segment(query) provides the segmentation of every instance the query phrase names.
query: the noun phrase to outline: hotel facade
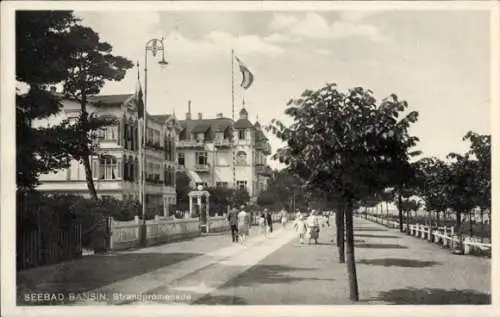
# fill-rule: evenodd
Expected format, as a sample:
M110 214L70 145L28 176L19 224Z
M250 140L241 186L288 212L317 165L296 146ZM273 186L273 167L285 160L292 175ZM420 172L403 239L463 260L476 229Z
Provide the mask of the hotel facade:
M118 124L106 127L96 132L97 152L91 158L92 173L95 186L99 197L112 197L118 199L140 199L141 187L139 138L143 128L143 120L139 118L138 108L139 100L135 94L97 96L92 98L87 105L88 114L102 117L107 116L114 119ZM147 115L146 151L146 167L145 171L146 185L146 205L161 205L163 209L163 214L165 217L176 203L175 179L176 167L176 159L175 144L178 134L174 117L168 115L160 116ZM80 161L73 160L69 168L52 173L41 175L38 190L46 192L76 194L89 197L84 168ZM62 110L55 116L34 122L34 126L49 126L60 122L66 119L76 122L81 113L79 103L69 99L61 98Z
M272 172L271 168L267 165L267 156L271 154L271 148L268 140L263 132L259 122L253 124L249 121L247 109L242 108L232 130L233 120L218 113L215 118L203 118L202 114L198 113L197 117L193 118L191 112L191 103L189 102L185 120L179 121L180 131L176 144L178 169L187 173L191 180L191 186L203 185L205 187L245 188L253 198L267 188ZM233 179L233 149L235 154L234 170L236 179Z

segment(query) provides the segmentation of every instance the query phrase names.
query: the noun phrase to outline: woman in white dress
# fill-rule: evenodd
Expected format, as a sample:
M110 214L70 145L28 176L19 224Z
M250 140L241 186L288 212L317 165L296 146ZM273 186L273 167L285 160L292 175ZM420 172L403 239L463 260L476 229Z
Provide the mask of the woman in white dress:
M299 213L294 222L294 226L299 238L299 244L302 244L304 240L304 238L307 232L307 228L306 223L303 216L300 214Z
M261 214L258 220L258 225L260 229L261 234L262 234L267 238L269 228L268 227L265 215L266 214L262 213Z
M309 241L309 245L311 242L311 240L315 240L315 244L318 244L319 235L320 227L319 218L317 215L317 211L312 209L311 214L308 218L306 223L307 225L307 230Z
M281 222L283 229L286 229L286 225L288 221L288 214L285 209L282 209L281 212Z

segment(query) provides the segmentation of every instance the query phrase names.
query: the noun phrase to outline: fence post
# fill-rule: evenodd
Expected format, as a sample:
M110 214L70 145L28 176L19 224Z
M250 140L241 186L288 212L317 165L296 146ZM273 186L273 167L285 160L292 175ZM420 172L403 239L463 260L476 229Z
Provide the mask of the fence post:
M113 237L113 225L114 219L111 215L107 220L108 220L107 222L109 238L108 237L109 241L108 246L109 250L112 250L114 246Z

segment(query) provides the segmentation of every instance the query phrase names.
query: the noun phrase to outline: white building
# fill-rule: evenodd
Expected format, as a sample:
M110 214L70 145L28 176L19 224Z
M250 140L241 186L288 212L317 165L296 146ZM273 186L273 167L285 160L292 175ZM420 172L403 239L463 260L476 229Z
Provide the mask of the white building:
M139 199L140 192L139 143L138 131L142 131L143 120L138 120L138 98L134 94L97 96L90 100L87 110L90 115L105 116L110 116L117 119L118 125L109 126L97 132L98 138L98 153L91 158L91 163L93 178L97 193L101 197L109 196L119 199ZM175 118L171 116L155 116L147 115L146 152L147 157L146 170L146 203L157 205L163 205L163 215L167 215L172 205L176 205L175 176L176 168L175 141L177 137ZM72 161L70 167L53 173L41 175L38 189L42 191L83 195L88 197L89 193L85 176L85 170L81 162ZM80 106L78 102L68 99L62 99L63 108L57 115L35 122L35 126L49 126L60 122L65 119L78 120L80 113Z
M267 164L267 157L271 152L271 147L258 122L252 124L248 119L248 113L245 108L241 109L238 120L234 124L235 131L231 133L232 119L226 118L219 114L214 119L203 119L201 112L196 119L191 117L191 104L189 103L186 119L180 122L180 132L176 143L177 149L177 161L179 170L184 171L191 177L191 187L201 184L207 187L224 187L233 188L233 168L232 164L233 156L233 144L236 157L235 171L236 187L247 189L251 197L256 197L261 191L266 189L272 171Z

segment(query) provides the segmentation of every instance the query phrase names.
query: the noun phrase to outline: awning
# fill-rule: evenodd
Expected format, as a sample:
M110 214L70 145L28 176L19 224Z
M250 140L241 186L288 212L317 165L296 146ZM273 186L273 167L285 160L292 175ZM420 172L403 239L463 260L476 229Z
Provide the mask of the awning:
M198 183L204 182L203 181L198 174L194 171L187 169L185 171L189 178L190 178L191 182Z

